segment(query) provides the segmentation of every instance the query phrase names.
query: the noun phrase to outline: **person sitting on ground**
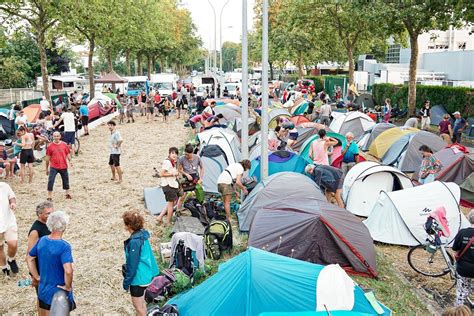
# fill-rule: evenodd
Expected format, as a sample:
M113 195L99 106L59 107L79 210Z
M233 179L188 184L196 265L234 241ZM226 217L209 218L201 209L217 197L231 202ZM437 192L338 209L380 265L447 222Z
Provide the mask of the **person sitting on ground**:
M414 128L418 128L418 123L420 122L421 118L421 116L412 116L405 122L404 127Z
M450 115L446 113L447 114L443 115L443 119L439 124L439 130L440 136L447 144L451 144L452 143L453 133L452 125L450 121Z
M326 129L322 129L318 131L319 138L311 143L309 154L310 159L312 159L314 164L319 165L329 165L329 160L328 149L332 146L338 145L338 140L330 137L326 136Z
M452 250L457 251L459 255L463 253L461 257L458 257L456 265L456 276L457 280L456 285L456 299L455 306L462 306L471 293L474 286L474 209L471 210L467 217L472 227L461 229L456 235L453 243ZM470 243L469 247L466 246Z
M178 172L186 179L189 184L196 184L201 181L204 175L204 167L201 160L198 155L194 154L194 145L188 144L185 148L185 152L183 156L179 157L178 162ZM179 197L177 205L177 210L180 210L185 198L185 194L184 196Z
M46 224L48 218L50 214L54 211L52 202L47 201L41 203L37 205L36 210L37 220L33 224L30 229L28 234L27 255L38 241L38 240L44 236L50 235L51 233ZM35 287L36 293L38 296L38 283L36 279L32 279L32 286ZM39 271L39 263L37 258L36 265L37 271ZM39 305L37 305L38 315L40 315Z
M74 310L76 306L74 299L72 286L73 280L73 261L71 245L66 241L62 239L65 231L69 223L69 217L64 211L57 211L50 214L46 222L47 228L51 231L50 235L41 237L28 254L27 259L28 268L34 283L39 283L38 292L38 296L40 315L47 315L53 302L53 298L56 293L61 290L65 290L68 301L70 311ZM36 260L38 260L39 271L37 268Z
M359 150L357 145L358 144L354 142L354 136L351 132L347 132L345 136L346 136L346 145L343 149L341 153L343 157L341 168L345 177L347 174L352 167L359 162Z
M460 112L457 111L453 113L455 119L453 131L453 137L452 142L460 144L461 142L462 134L464 130L465 129L469 127L468 121L461 116Z
M132 303L135 309L136 315L143 316L147 315L147 309L144 297L145 291L147 287L152 281L154 277L158 276L160 272L149 241L150 233L144 229L145 218L137 211L127 211L123 213L122 218L126 229L131 235L124 243L124 247L126 263L123 267L123 289L130 292Z
M179 196L179 184L177 180L179 173L177 169L177 165L178 149L175 147L170 147L169 150L168 158L163 161L160 175L161 179L161 185L167 204L160 214L157 218L158 222L162 222L163 217L166 215L167 219L166 225L170 225L172 220L173 212L173 207Z
M245 171L250 170L251 166L251 162L246 159L238 163L233 163L228 166L219 176L217 180L218 188L219 193L222 195L226 217L229 222L231 221L230 204L232 195L234 191L238 199L239 195L236 186L242 190L245 195L249 194L248 193L247 189L242 183L242 177Z
M305 172L312 178L321 189L330 204L332 201L332 193L336 194L335 195L336 201L338 206L342 208L346 208L342 199L342 189L344 181L344 177L342 171L334 167L329 166L325 165L310 165L305 168Z
M433 152L430 147L425 145L421 145L419 149L423 157L421 167L419 173L419 182L422 184L433 182L441 169L441 162L433 156Z
M16 163L16 159L15 157L11 158L9 158L8 153L5 147L5 144L2 140L0 143L0 169L4 168L6 178L13 178L14 174L14 167Z

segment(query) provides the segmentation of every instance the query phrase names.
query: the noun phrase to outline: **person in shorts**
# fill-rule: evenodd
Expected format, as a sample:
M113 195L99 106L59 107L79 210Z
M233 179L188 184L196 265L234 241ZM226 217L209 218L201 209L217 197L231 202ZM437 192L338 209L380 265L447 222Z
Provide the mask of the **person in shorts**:
M230 209L230 204L232 195L234 191L238 198L239 194L235 187L236 186L240 188L246 196L248 193L247 188L243 185L241 180L244 172L250 169L251 165L250 161L245 159L238 163L233 163L228 166L219 176L217 180L218 191L222 196L227 219L230 223L231 218Z
M79 112L83 128L84 128L84 134L85 136L89 135L88 122L89 124L89 110L87 104L82 104L79 109Z
M154 110L154 103L155 91L153 90L152 89L147 100L146 107L146 115L147 121L153 120Z
M16 208L16 197L10 186L6 183L0 181L0 267L4 275L8 276L11 272L17 274L19 270L15 257L17 252L18 244L18 231L16 219L14 212ZM8 249L6 258L4 250L5 244L7 245Z
M46 175L48 175L47 192L47 200L52 202L53 194L53 190L55 179L58 173L61 176L63 187L65 191L65 199L72 199L72 196L70 194L69 176L68 169L71 163L71 159L69 147L63 142L61 140L61 136L59 132L53 132L53 141L48 146L46 150L45 162L46 170Z
M169 150L168 158L163 161L160 175L161 179L161 186L163 190L167 204L166 206L157 218L158 222L162 222L163 217L166 215L167 219L166 225L170 225L173 214L173 206L177 201L179 197L179 184L177 180L177 176L179 175L177 168L178 148L172 146Z
M111 180L120 183L122 182L122 175L123 173L120 164L121 144L122 146L123 140L119 132L117 129L116 122L112 120L107 123L111 135L109 140L110 148L109 165L111 169L112 175Z
M63 121L64 125L64 132L63 139L62 139L69 147L71 151L74 151L75 138L76 128L74 113L71 111L71 107L66 110L67 111L62 113L59 120L55 123L54 127L56 130Z
M47 315L53 302L53 298L56 293L61 290L65 292L67 298L70 312L76 308L74 300L72 285L73 281L73 261L71 245L66 241L62 239L64 233L69 223L69 217L64 211L57 211L50 214L46 222L46 226L50 230L51 234L47 236L42 236L29 252L26 260L30 274L34 283L38 283L38 303L40 312L39 315ZM38 261L39 270L36 266Z
M20 126L18 130L19 134L21 138L21 144L18 145L21 147L20 158L20 182L24 183L26 164L28 164L29 176L29 183L32 183L33 175L33 164L35 161L33 150L35 144L34 135L28 131L26 127Z
M314 165L310 164L305 168L305 172L309 174L313 181L320 187L322 192L326 195L328 202L332 202L332 194L335 194L336 201L338 206L342 208L346 208L342 199L342 190L344 181L344 177L343 173L340 169L326 165Z

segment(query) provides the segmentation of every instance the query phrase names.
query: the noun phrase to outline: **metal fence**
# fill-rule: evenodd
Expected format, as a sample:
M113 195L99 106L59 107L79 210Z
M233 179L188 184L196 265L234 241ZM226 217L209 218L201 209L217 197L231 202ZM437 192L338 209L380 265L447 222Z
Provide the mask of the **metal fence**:
M10 108L11 104L17 103L17 102L21 103L24 107L31 104L39 103L43 95L42 91L35 90L31 88L13 88L11 89L0 89L0 108ZM49 92L54 103L60 96L63 102L68 102L68 96L67 92L61 91L53 91Z

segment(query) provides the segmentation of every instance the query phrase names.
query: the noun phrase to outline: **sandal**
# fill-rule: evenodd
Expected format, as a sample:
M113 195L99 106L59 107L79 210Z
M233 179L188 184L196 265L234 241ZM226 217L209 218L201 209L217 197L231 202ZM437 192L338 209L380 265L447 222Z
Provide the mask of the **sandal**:
M52 202L52 198L47 198L47 201Z
M66 194L65 198L68 199L72 199L72 196L70 194Z

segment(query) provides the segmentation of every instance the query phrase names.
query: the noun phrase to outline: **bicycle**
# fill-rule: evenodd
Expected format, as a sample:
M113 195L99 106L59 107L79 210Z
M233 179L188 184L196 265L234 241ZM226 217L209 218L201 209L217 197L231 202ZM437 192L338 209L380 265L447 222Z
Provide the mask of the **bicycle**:
M430 224L430 217L425 225L425 230L428 234L427 243L418 245L410 249L407 256L408 263L413 270L423 275L431 277L440 277L449 273L451 279L455 283L445 292L447 293L457 284L456 269L456 264L453 255L447 251L446 246L441 240L440 236L441 236L442 229L439 223L435 219L431 218L431 222ZM472 309L474 306L472 300L467 297L467 302Z

